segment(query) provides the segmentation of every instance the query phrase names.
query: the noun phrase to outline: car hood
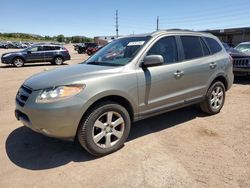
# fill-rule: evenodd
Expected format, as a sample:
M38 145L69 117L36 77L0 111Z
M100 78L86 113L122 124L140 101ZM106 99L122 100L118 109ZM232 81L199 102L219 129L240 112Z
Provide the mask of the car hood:
M23 50L19 51L10 52L2 54L2 56L6 55L7 54L18 54L23 52Z
M239 51L233 48L231 48L228 52L231 56L231 57L235 58L233 57L237 58L235 57L239 58L243 58L250 57L250 55L247 54Z
M93 78L101 77L103 76L117 73L123 70L123 67L102 66L98 65L78 64L76 65L72 65L61 68L58 68L40 73L32 76L25 81L24 84L25 85L35 90L43 89L53 87L55 86L66 85L77 83L84 83L85 80Z

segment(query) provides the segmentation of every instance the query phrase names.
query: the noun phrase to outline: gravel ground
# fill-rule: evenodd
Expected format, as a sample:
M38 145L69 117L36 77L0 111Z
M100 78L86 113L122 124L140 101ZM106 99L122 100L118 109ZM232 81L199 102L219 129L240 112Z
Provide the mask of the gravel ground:
M214 116L205 116L195 107L189 107L138 122L133 124L130 136L124 147L116 153L100 158L93 157L73 143L46 137L31 131L14 118L15 95L19 87L26 78L45 69L58 67L47 64L28 65L22 68L16 68L0 64L0 171L0 187L106 187L110 188L125 187L221 187L240 187L245 188L250 187L250 78L237 79L231 90L227 94L225 105L221 112ZM71 51L72 60L66 64L73 64L83 61L88 56L73 52L73 45L65 46ZM7 51L0 49L0 55Z

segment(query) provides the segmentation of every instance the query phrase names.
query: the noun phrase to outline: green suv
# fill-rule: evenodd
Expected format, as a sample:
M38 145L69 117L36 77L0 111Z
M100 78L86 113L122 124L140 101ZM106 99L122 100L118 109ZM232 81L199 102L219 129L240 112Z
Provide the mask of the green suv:
M172 110L199 103L202 111L210 115L219 113L225 101L225 93L233 84L232 60L218 39L211 34L180 30L167 30L148 34L127 36L114 40L84 62L79 64L60 68L35 75L27 79L17 92L15 116L25 125L35 131L48 136L66 139L78 139L81 145L93 155L102 156L121 149L129 134L131 123L143 119Z

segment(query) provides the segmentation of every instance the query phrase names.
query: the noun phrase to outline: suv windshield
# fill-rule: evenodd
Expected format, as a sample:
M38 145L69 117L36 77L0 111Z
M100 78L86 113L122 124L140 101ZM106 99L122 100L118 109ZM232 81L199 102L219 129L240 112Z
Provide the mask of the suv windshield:
M250 52L250 44L240 44L234 48L237 50L243 52Z
M142 47L142 46L152 37L149 36L145 37L131 37L118 39L113 41L109 44L107 45L86 61L87 64L92 64L106 66L121 66L125 65L132 60L132 59Z

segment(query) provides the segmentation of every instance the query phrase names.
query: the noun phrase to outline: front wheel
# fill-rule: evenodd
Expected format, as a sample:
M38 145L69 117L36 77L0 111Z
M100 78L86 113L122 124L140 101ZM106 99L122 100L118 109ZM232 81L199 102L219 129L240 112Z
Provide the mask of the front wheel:
M16 57L18 58L14 58L13 63L14 66L17 67L22 67L24 64L24 60L22 58Z
M213 83L210 87L206 95L205 99L200 105L201 110L206 113L211 115L219 113L222 108L224 104L225 98L225 87L223 83L219 81Z
M131 124L130 117L126 109L122 106L116 103L112 102L105 102L97 105L89 111L83 119L80 124L78 128L77 135L79 141L82 147L84 147L87 151L96 156L103 156L118 150L123 146L129 134Z

